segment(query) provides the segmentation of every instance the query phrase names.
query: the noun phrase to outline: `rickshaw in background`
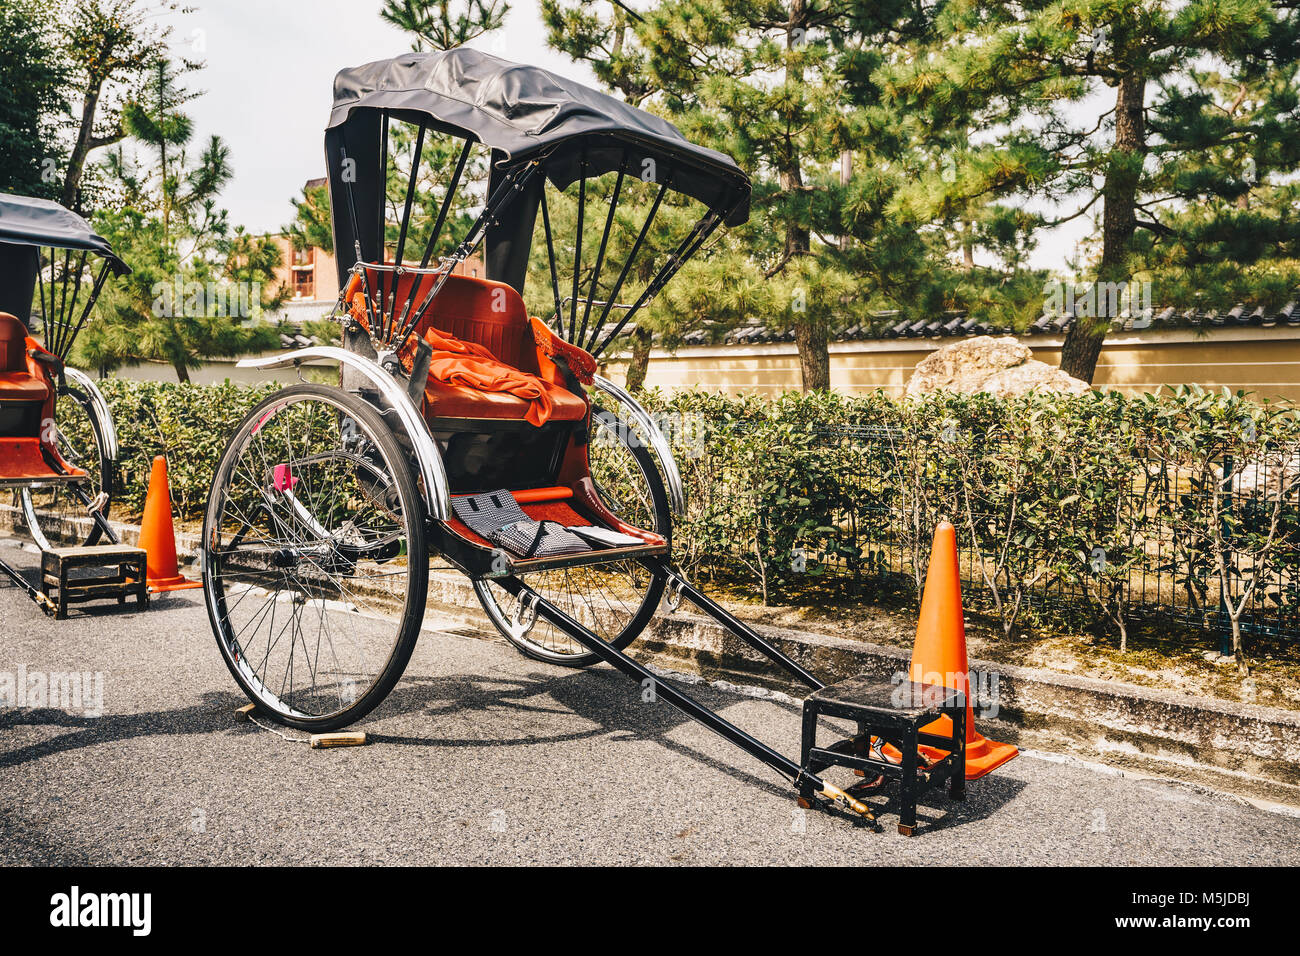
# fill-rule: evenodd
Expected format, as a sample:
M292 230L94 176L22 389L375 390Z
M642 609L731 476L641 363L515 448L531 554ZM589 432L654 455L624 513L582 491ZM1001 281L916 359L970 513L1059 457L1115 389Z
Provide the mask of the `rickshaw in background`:
M869 806L748 734L623 652L650 622L664 598L689 601L816 692L826 685L692 585L671 564L673 520L686 502L669 441L633 396L598 374L598 362L641 309L720 228L747 220L750 181L728 156L693 144L667 121L557 75L465 48L401 56L339 72L325 140L335 253L339 265L341 342L239 363L246 368L285 368L329 359L341 366L339 385L299 384L274 393L251 411L231 437L217 468L206 510L201 552L207 611L228 670L259 712L284 725L322 733L352 724L380 703L402 675L422 627L432 558L467 576L488 619L518 650L538 660L575 667L606 661L791 780L809 803L872 817ZM455 162L434 171L444 192L423 223L413 216L424 149L433 136L452 139ZM676 244L656 251L645 239L669 192L702 211ZM550 313L530 318L522 294L535 237L545 244ZM459 188L468 189L476 212L450 253L435 256ZM567 246L553 231L556 192L577 221ZM639 189L641 224L618 219L620 196ZM462 182L472 155L487 182ZM463 274L481 247L486 276ZM613 248L625 250L622 265L608 262Z
M28 532L42 552L42 587L34 587L12 566L0 560L0 571L49 613L64 617L68 601L134 596L146 604L144 551L122 546L107 519L113 495L117 439L109 407L91 377L66 363L74 343L88 321L110 275L121 276L131 271L82 217L49 200L0 194L0 487L6 491L7 526Z

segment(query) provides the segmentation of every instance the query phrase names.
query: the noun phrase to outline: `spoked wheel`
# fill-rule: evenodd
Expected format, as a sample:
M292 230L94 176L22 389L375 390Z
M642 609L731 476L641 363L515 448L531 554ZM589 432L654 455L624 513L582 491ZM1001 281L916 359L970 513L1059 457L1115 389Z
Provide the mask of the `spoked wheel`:
M537 572L518 576L524 584L619 650L631 643L651 620L663 595L667 575L649 571L633 559L601 565ZM655 531L671 543L671 515L666 491L651 454L629 424L611 412L596 407L592 415L589 454L592 477L603 502L619 518L633 527ZM529 657L566 666L586 667L599 659L565 634L489 579L474 580L475 590L488 616L503 636Z
M399 443L378 412L358 396L329 386L299 385L278 392L254 408L237 429L217 468L203 530L203 573L208 613L228 668L248 697L281 723L315 731L335 729L361 718L384 699L402 674L418 636L426 598L428 572L422 498Z
M102 529L90 516L89 509L104 494L102 513L106 518L113 491L113 462L109 457L104 426L95 413L93 403L85 393L73 387L60 386L56 398L56 448L66 462L87 472L88 479L74 484L60 482L38 483L23 488L19 493L24 520L33 539L44 551L58 546L93 545L101 539Z

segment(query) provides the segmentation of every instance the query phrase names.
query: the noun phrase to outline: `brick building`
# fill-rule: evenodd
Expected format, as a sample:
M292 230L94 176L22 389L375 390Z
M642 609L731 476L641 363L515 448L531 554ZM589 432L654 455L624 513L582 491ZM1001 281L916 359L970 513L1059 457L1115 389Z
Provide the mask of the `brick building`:
M336 258L332 253L318 247L296 250L287 234L269 236L281 250L281 265L276 271L274 284L289 290L290 296L285 305L273 318L298 327L305 321L318 319L332 311L340 294ZM455 269L455 273L477 277L486 275L482 259L476 254ZM418 255L423 250L414 250L409 246L404 252L404 258L408 265L418 264ZM306 181L304 189L326 186L326 179L320 178ZM386 261L391 262L395 253L395 244L389 243L386 252ZM415 262L410 261L413 251L416 256Z

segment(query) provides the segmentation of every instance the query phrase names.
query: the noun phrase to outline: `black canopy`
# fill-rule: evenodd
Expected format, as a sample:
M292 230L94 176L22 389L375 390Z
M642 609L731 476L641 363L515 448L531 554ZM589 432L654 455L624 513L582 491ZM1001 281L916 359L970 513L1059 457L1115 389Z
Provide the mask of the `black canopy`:
M115 274L120 276L130 272L129 267L115 254L107 241L93 232L89 224L81 217L53 201L0 193L0 242L11 246L48 247L63 249L86 250L97 254L109 262Z
M516 64L463 46L449 51L408 54L340 71L334 82L334 103L325 139L341 282L346 278L353 240L348 202L354 207L364 259L377 259L381 217L376 183L381 154L380 112L482 143L493 150L495 182L508 168L545 156L544 171L560 190L578 180L626 167L629 176L641 176L647 160L653 160L655 180L727 214L727 225L743 223L748 217L749 180L729 156L689 142L671 123L591 88L536 67ZM520 288L528 249L519 241L530 234L536 207L535 189L529 199L512 205L508 218L489 232L487 254L488 274ZM352 197L345 193L343 154L351 161Z
M52 201L0 193L0 311L15 315L25 323L29 323L40 267L40 247L88 251L101 256L105 261L101 268L122 275L131 271L116 255L107 241L95 234L83 218Z

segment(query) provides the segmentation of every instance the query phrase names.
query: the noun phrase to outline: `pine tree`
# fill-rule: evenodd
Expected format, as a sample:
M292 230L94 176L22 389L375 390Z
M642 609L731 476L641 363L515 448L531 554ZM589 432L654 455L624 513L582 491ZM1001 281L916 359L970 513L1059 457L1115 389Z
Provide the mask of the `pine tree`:
M531 313L542 317L567 338L571 321L580 338L584 313L592 329L605 312L602 306L585 307L586 300L609 301L626 262L629 268L616 297L622 306L636 302L663 262L706 211L703 204L667 190L635 258L627 262L659 190L656 184L625 175L594 293L591 284L617 173L609 173L587 180L576 313L572 306L579 187L575 183L562 193L548 187L547 208L555 252L556 278L563 306L558 321L543 218L539 216L534 231L523 297ZM636 392L645 382L653 338L658 336L665 347L677 347L692 330L725 331L751 316L770 310L770 297L744 246L734 233L723 233L710 240L669 284L640 309L606 354L630 350L626 386ZM604 320L607 333L621 320L625 311L615 306Z
M420 259L431 235L465 144L464 140L429 129L424 136L403 257L408 261ZM433 262L440 256L450 254L469 231L486 197L490 155L486 148L477 145L472 147L464 165L438 239L432 250ZM390 119L389 130L385 226L386 245L390 256L394 254L399 240L418 129L411 124Z
M132 135L130 153L120 143L109 155L103 171L109 188L118 201L95 215L96 227L134 271L108 287L99 304L99 320L88 325L76 347L83 362L105 370L135 359L164 360L173 366L180 382L189 382L189 370L207 356L230 356L275 344L275 329L259 320L264 310L278 306L284 296L269 289L280 256L272 243L232 230L218 197L233 175L228 148L218 136L211 136L194 159L189 153L194 124L182 107L195 96L180 83L181 67L163 59L151 65L148 81L124 111L123 120Z
M333 253L333 238L328 187L321 185L304 185L301 198L290 200L294 210L294 218L284 230L295 250L302 251L312 247Z
M395 254L401 237L401 228L417 142L420 146L419 161L403 253L404 262L420 261L427 246L458 163L464 140L426 128L422 138L416 125L389 117L387 125L387 164L384 183L386 260ZM502 0L385 0L379 17L411 35L413 50L447 50L459 47L502 26L510 7ZM439 235L430 252L432 262L452 251L472 226L486 193L490 158L486 149L475 146L468 155ZM328 229L328 192L322 188L317 193L304 192L304 200L294 200L295 221L286 229L294 240L330 249L319 239L322 225Z
M87 159L92 151L118 143L129 134L121 112L151 68L167 52L170 28L157 26L160 15L183 9L171 0L149 6L139 0L82 0L72 6L64 48L69 64L69 92L79 103L76 128L62 185L62 203L71 208L79 205ZM199 64L187 60L186 69L197 68Z
M782 278L789 296L783 314L793 322L805 391L829 389L828 335L837 314L836 304L804 286L803 279L834 267L804 262L826 251L813 235L813 213L818 201L818 173L828 173L838 160L842 143L837 135L848 125L832 30L838 27L839 10L826 0L796 0L750 3L737 0L670 0L647 11L638 32L648 52L647 65L652 82L664 91L665 104L691 138L701 138L732 156L755 176L753 248L766 279Z
M636 23L645 23L643 18L620 3L610 0L608 15L603 15L589 3L571 5L559 0L541 0L541 16L546 27L549 45L576 60L586 62L603 85L618 92L631 105L640 106L655 90L647 75L647 55L634 29Z
M680 344L687 334L701 328L718 333L767 310L770 303L748 245L732 234L717 237L638 313L635 321L626 331L629 355L626 385L633 392L644 386L654 337L670 348ZM586 63L604 86L630 104L654 112L662 109L648 71L648 53L635 28L646 20L622 3L598 4L568 4L559 0L542 0L542 17L548 32L548 44L575 59ZM669 192L619 297L626 302L633 301L662 261L703 212L701 205ZM652 203L654 191L632 186L622 196L609 256L614 279ZM561 201L555 232L558 239L577 226L571 201ZM535 253L529 280L531 289L544 288L549 296L549 276L541 271L547 263ZM547 308L540 291L532 292L540 307ZM594 186L604 196L609 184ZM539 232L534 242L545 242Z
M460 46L486 33L501 27L509 8L504 0L384 0L380 15L382 19L412 35L413 50L445 50Z
M56 198L57 174L66 153L59 139L61 122L68 118L64 93L67 65L61 52L56 30L55 5L47 0L17 0L0 5L0 191L30 196Z
M1300 279L1300 184L1292 173L1300 166L1300 141L1291 122L1279 124L1276 117L1300 110L1300 63L1292 62L1287 68L1262 71L1253 76L1233 78L1213 70L1194 70L1194 92L1171 99L1152 127L1209 128L1216 143L1200 153L1186 153L1181 162L1168 164L1160 188L1170 191L1184 190L1183 183L1227 184L1229 188L1210 192L1200 201L1162 214L1159 230L1144 230L1135 235L1135 252L1161 290L1163 302L1203 302L1206 306L1223 308L1239 301L1255 302L1271 309L1294 297ZM1216 129L1224 118L1257 132L1254 141L1218 136Z
M889 47L924 30L925 12L911 3L856 0L664 0L634 15L612 2L606 15L593 11L594 4L545 0L543 10L551 45L590 64L602 81L644 108L662 109L693 139L732 155L755 181L751 221L717 249L712 268L699 267L697 279L710 280L726 315L729 303L750 308L761 301L768 323L794 329L805 390L829 388L828 337L835 328L869 321L868 308L888 308L937 297L947 272L940 244L894 198L908 179L908 154L917 148L923 130L884 110L872 76ZM695 296L669 293L670 315ZM882 165L893 161L894 171L882 176ZM699 303L680 315L698 314Z
M1191 238L1188 208L1236 201L1247 189L1239 177L1205 166L1205 156L1230 145L1251 158L1257 182L1295 170L1300 118L1296 111L1295 65L1300 54L1300 24L1295 7L1256 0L1034 0L1015 2L953 0L938 7L930 36L904 59L881 68L881 81L897 109L919 112L935 131L978 130L968 148L955 151L954 197L1032 197L1070 205L1046 226L1095 213L1100 218L1100 247L1092 268L1101 283L1127 283ZM1079 317L1066 336L1060 364L1065 371L1091 382L1110 317ZM1205 85L1209 72L1223 88L1253 88L1261 97L1253 110L1225 111ZM1232 262L1232 240L1222 243L1197 241L1195 255ZM1288 228L1277 231L1275 215L1236 220L1234 228L1264 228L1286 243Z

